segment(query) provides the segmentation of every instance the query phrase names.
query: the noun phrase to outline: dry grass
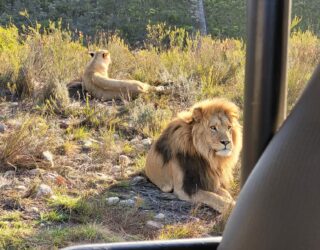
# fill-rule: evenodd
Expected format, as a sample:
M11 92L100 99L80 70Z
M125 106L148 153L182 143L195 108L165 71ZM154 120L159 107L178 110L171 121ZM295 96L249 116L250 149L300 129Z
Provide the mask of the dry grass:
M160 231L158 236L156 237L160 240L174 239L178 239L195 238L202 237L207 234L209 228L205 226L203 222L187 222L189 223L179 224L169 225Z
M48 166L48 163L43 160L41 153L45 151L53 145L57 144L56 143L55 139L49 131L49 128L45 119L39 116L31 116L27 115L20 118L21 124L16 130L6 135L4 139L4 143L1 147L0 156L0 161L4 166L9 167L16 169L19 167L28 168L33 168L39 165Z

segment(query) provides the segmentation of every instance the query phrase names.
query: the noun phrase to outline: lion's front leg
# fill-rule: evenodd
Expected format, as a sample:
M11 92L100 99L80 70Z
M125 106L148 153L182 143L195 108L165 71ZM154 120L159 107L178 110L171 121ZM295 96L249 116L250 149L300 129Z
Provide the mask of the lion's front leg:
M191 196L187 194L181 189L175 189L174 192L178 197L179 199L189 201L196 203L203 203L211 207L217 211L221 213L234 206L235 202L234 203L233 199L229 199L212 192L202 190L198 190L196 193Z
M216 193L221 196L226 198L227 199L231 200L232 201L234 200L230 193L226 189L222 188L220 188Z
M192 197L192 200L196 202L201 202L206 204L213 208L219 212L222 213L228 209L232 208L235 204L234 200L232 198L230 199L212 192L202 190L198 190Z

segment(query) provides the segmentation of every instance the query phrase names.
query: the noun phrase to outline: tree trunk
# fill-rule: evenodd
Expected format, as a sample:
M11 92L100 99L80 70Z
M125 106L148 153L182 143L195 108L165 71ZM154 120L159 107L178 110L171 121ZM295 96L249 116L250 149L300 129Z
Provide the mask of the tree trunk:
M205 17L204 7L203 0L193 0L191 4L191 9L193 17L194 18L196 22L196 26L199 30L201 35L207 35L207 29Z
M205 15L204 9L203 0L199 0L198 3L199 20L200 31L201 35L207 35L207 28L206 24Z

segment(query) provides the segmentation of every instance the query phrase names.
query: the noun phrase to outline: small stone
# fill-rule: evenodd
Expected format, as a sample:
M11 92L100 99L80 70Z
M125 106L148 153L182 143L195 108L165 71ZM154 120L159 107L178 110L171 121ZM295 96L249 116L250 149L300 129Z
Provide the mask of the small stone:
M30 210L31 212L38 213L39 211L40 210L36 207L31 207Z
M111 170L112 173L117 173L121 172L121 166L117 165L116 165L112 167Z
M165 219L165 215L163 213L159 213L153 217L155 218L153 219L158 220L164 220Z
M130 158L128 156L124 155L120 155L119 158L119 163L120 165L125 167L129 165L131 162Z
M44 159L45 160L51 163L52 167L54 165L53 160L53 156L51 152L49 151L44 151L42 154L42 155Z
M6 130L6 126L4 124L0 123L0 133L4 133Z
M4 174L5 179L6 178L10 178L15 176L15 171L11 170L8 170L10 171L6 171Z
M132 207L135 205L135 201L131 199L126 199L128 200L122 200L118 203L121 205Z
M120 200L119 197L110 197L106 199L108 204L110 205L114 205L118 203L119 203Z
M136 151L140 152L144 152L145 151L145 147L142 143L138 143L134 145Z
M35 169L29 170L28 173L32 176L36 176L40 175L40 169L36 168Z
M38 198L47 197L51 197L53 195L53 191L52 190L48 185L42 184L39 186L37 193L36 194L37 199Z
M164 225L160 223L155 221L149 220L148 222L147 220L146 226L150 228L151 229L161 229L165 226Z
M134 177L131 181L131 185L135 185L141 182L145 181L145 178L141 176L138 176Z
M99 172L97 173L96 174L97 178L102 179L108 179L111 177L107 175Z
M85 140L83 143L83 149L87 151L89 151L92 147L93 144L91 140Z
M20 191L24 191L28 189L23 185L19 185L15 187L17 188L16 189Z
M147 139L143 139L141 142L143 145L149 147L152 143L152 142L151 138L145 138Z
M119 140L120 138L121 137L117 134L113 134L114 141L115 140Z
M130 141L131 144L135 145L140 142L140 139L136 137L134 138Z

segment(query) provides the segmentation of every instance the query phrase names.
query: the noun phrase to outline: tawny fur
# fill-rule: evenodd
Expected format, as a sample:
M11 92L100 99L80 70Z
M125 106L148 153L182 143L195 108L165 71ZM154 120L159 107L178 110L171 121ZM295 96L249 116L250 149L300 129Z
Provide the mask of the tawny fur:
M145 172L148 178L164 192L169 192L173 191L180 199L205 203L221 212L226 208L233 204L233 200L228 191L228 189L233 177L233 169L237 162L242 145L242 138L241 127L238 121L239 111L235 104L225 100L217 98L218 99L207 100L196 104L188 111L180 113L177 118L170 123L159 138L152 146L147 156ZM186 187L186 184L191 185L197 185L197 183L193 183L184 179L188 171L185 166L180 166L183 161L182 157L189 157L185 159L205 159L204 162L209 162L208 166L202 166L199 170L199 183L202 183L202 188L194 187ZM191 195L186 193L187 188L197 190ZM227 141L231 141L228 148L220 141ZM187 162L184 164L191 164Z
M153 87L146 83L141 82L136 80L119 80L110 78L108 74L108 69L111 62L110 52L106 50L101 50L90 54L93 58L88 64L85 69L83 77L83 85L84 89L90 93L94 97L103 100L107 100L119 98L123 98L132 97L137 95L141 93L146 93L152 91L162 91L162 87Z

